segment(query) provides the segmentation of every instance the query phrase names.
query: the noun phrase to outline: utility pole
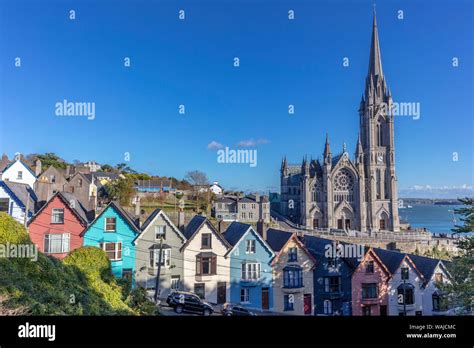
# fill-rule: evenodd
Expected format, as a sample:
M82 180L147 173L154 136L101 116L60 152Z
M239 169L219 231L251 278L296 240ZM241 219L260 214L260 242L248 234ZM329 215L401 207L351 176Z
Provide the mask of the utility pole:
M24 226L27 227L28 216L29 210L30 194L29 192L28 194L26 204L25 213L24 222Z
M158 301L159 288L160 284L161 267L162 259L162 245L163 237L164 236L160 235L159 253L158 264L158 268L156 277L155 290L154 301L156 305Z

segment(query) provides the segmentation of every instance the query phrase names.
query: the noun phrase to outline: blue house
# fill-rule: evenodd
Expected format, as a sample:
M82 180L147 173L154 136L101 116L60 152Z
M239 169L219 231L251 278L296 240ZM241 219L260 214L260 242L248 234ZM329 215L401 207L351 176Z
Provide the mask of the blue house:
M258 310L271 310L273 306L273 299L272 282L273 280L271 262L274 256L273 251L260 235L250 225L237 222L233 222L224 233L224 237L231 246L231 249L226 253L226 258L230 258L230 302L240 304L245 307Z
M314 315L337 315L350 316L352 311L352 285L351 280L352 274L359 264L359 257L342 257L338 256L337 250L344 251L354 250L359 249L358 245L343 243L338 243L335 241L306 235L298 237L316 260L316 266L313 274L314 288ZM332 257L328 257L328 250L336 250L331 255ZM364 254L365 250L362 246L362 258Z
M115 202L111 202L94 220L84 231L82 234L84 241L84 246L93 246L98 247L104 250L111 262L112 271L115 277L120 278L130 278L134 282L136 250L134 240L140 233L137 223L134 218L129 214Z

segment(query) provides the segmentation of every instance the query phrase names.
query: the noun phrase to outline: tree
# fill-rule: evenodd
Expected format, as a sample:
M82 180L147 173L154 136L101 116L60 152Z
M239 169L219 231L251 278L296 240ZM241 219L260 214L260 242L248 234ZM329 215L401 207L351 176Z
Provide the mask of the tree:
M448 264L448 269L452 277L450 284L437 284L443 294L443 301L447 306L455 309L458 314L463 315L472 313L474 309L474 235L461 237L457 244L459 250L459 254L453 258L452 262ZM464 226L458 225L454 227L453 232L458 233L465 233L474 231L473 225L474 205L474 199L469 198L459 199L466 207L455 210L455 213L464 216L460 220L464 222Z
M186 173L185 178L190 184L194 186L199 185L207 185L208 183L208 179L206 174L200 171L196 170L194 171L190 171Z
M41 160L42 166L42 168L46 169L50 166L54 166L55 168L62 169L66 169L67 165L67 162L58 156L54 153L46 153L44 154L36 154L29 156L28 156L33 164L36 159L37 159Z
M101 166L101 170L105 172L113 172L115 171L115 167L114 169L111 165L105 164Z
M133 185L133 181L129 178L123 178L118 179L118 180L108 183L104 186L107 197L111 200L118 200L121 205L128 206L130 203L131 199L135 192Z
M129 167L129 166L124 163L120 163L116 165L116 168L119 173L136 173L136 171L135 171Z
M454 210L454 213L463 216L460 220L465 224L462 225L455 225L455 228L451 230L455 233L466 233L474 231L474 198L470 198L466 197L458 200L466 207L459 208Z

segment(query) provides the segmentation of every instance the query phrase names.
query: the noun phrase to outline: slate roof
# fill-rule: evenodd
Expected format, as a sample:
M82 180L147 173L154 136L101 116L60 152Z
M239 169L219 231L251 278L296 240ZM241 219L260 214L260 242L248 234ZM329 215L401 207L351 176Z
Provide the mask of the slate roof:
M392 275L394 274L400 265L406 254L399 252L391 250L387 250L378 248L373 248L373 249L376 254L387 268Z
M415 264L419 271L422 273L425 280L429 281L433 275L436 268L436 267L440 261L439 259L435 259L427 257L415 255L409 255L409 256Z
M87 211L79 200L72 194L68 192L58 192L58 194L62 196L69 204L69 207L77 213L84 221L87 225L90 221L88 217L88 213ZM74 206L71 206L70 202L74 202Z
M0 185L4 187L7 192L16 202L21 208L26 209L29 194L29 201L28 205L30 214L34 214L36 204L38 199L35 193L30 186L26 184L13 182L9 181L0 181Z
M229 226L224 233L224 237L231 246L235 246L236 244L247 231L251 226L251 225L238 222L234 221Z
M292 233L290 232L280 230L271 228L267 230L267 237L266 241L267 243L272 249L275 253L280 251L292 235Z
M214 202L219 203L234 203L236 200L236 198L223 196L216 199L216 201Z
M144 222L142 225L141 230L141 231L145 231L148 226L159 213L160 213L161 209L159 207L152 212Z
M184 235L189 241L189 239L201 226L206 220L206 217L201 215L195 215L191 221L189 222L184 231Z
M94 175L94 177L99 177L103 178L104 177L108 178L112 180L119 178L119 174L115 173L105 172L101 171L97 171L92 173L90 173Z

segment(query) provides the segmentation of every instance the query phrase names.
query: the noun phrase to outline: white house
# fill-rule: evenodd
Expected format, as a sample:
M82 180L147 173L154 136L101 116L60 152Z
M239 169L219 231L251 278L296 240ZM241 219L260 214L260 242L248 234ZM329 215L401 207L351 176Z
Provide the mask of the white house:
M226 302L229 298L230 286L229 282L230 278L230 259L225 257L231 246L206 218L207 217L196 215L189 223L183 233L186 239L186 243L182 246L183 254L183 286L185 290L193 292L202 298L212 303L220 304Z
M0 211L4 212L11 216L19 222L23 224L25 221L25 214L28 209L27 221L33 216L37 199L35 194L29 186L30 185L0 180Z
M2 174L2 180L7 181L26 184L30 186L34 190L34 185L37 179L35 173L24 162L18 159L13 162L7 167L5 169Z
M213 183L210 187L211 192L217 195L221 195L223 194L223 190L222 185L221 187L217 181L215 182L213 182Z
M437 288L437 283L449 283L451 280L451 276L444 263L442 260L419 256L414 255L410 255L410 257L414 262L416 266L424 276L425 281L422 287L422 297L423 315L435 316L444 315L452 315L447 308L443 308L443 304L441 300L442 295L441 291Z
M422 273L408 255L405 255L389 281L388 287L389 297L389 315L403 315L406 313L407 316L419 315L423 315L423 288L425 281L425 279Z

